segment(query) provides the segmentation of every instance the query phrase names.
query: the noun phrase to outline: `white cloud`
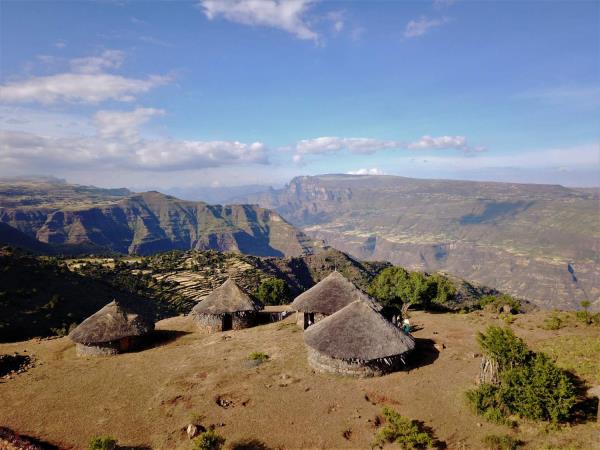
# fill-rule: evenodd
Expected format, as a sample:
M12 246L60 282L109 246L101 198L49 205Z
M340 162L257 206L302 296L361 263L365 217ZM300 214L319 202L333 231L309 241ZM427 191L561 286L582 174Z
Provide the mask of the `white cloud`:
M65 138L51 138L25 132L0 130L0 161L5 168L11 167L49 170L53 168L68 169L89 169L98 170L119 169L168 171L214 167L241 164L267 164L266 147L262 142L244 143L236 141L207 141L164 139L138 139L134 141L115 137L105 138L98 136L80 136Z
M45 104L54 103L60 101L75 103L97 103L107 100L113 100L126 102L134 100L136 95L147 92L153 88L167 83L170 79L165 76L151 76L145 79L138 79L109 74L64 73L56 75L37 77L33 77L27 80L8 83L0 86L0 102L12 103L31 102L37 102Z
M164 110L149 108L138 108L132 111L99 111L92 120L96 128L95 134L75 135L52 137L21 130L0 130L0 166L7 168L26 168L48 170L52 168L67 169L91 169L95 170L120 169L165 171L184 170L243 164L267 164L266 146L262 142L246 143L235 141L216 141L182 140L169 138L151 139L141 137L138 128L153 117L164 115Z
M207 18L211 20L221 16L230 21L247 25L277 28L293 34L300 39L317 41L319 36L316 32L312 30L307 21L305 15L314 0L201 0L199 5L203 10Z
M332 11L327 14L327 18L331 21L333 26L333 30L337 33L341 32L344 29L345 23L344 17L345 15L344 11Z
M144 79L132 78L114 74L105 73L104 70L118 68L122 63L124 56L123 52L115 50L106 50L99 55L88 57L72 59L69 63L74 71L46 76L34 76L28 79L9 82L0 86L0 102L7 103L30 103L35 102L45 104L58 102L81 103L97 103L108 100L112 100L125 102L134 100L136 96L166 83L171 79L167 76L152 75Z
M346 172L349 174L352 175L385 175L384 171L378 168L360 168L360 169L353 171Z
M431 19L423 16L418 19L409 21L405 29L404 36L408 38L414 38L419 37L427 33L430 29L438 27L448 22L449 18L433 18Z
M122 138L128 141L137 140L139 135L138 128L153 117L165 115L165 111L160 109L148 108L138 108L132 111L98 111L94 116L94 122L98 129L98 133L105 138Z
M467 143L467 139L463 136L446 136L432 137L426 135L416 141L410 142L406 142L395 140L386 140L370 138L317 137L317 138L300 140L292 148L294 152L293 161L298 164L304 163L304 155L320 155L347 151L354 154L372 154L382 150L394 149L405 150L431 150L454 149L462 151L466 153L472 153L486 151L485 147L477 146L472 146Z
M120 67L124 60L125 56L124 52L117 50L105 50L100 55L78 58L72 59L70 62L73 71L81 73L89 73L88 74L101 72L106 69L114 69Z
M481 152L486 150L486 148L482 146L468 146L466 137L462 136L445 136L433 137L426 135L416 141L407 144L406 148L413 150L424 150L447 149L455 149L470 153Z
M343 150L347 150L352 153L363 154L367 154L374 153L379 150L398 147L400 142L368 138L352 138L330 137L319 137L317 138L300 140L294 147L297 155L334 153Z

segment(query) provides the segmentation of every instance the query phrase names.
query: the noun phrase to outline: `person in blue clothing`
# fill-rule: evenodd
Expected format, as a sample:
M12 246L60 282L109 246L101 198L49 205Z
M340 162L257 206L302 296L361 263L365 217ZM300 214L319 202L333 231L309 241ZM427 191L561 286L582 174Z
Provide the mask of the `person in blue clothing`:
M406 334L410 334L411 328L410 322L409 322L408 318L405 318L402 323L402 329Z

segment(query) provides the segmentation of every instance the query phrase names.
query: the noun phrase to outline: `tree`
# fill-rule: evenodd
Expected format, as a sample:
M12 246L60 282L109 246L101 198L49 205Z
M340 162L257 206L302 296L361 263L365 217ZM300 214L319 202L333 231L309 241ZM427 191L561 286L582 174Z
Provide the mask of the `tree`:
M434 274L428 279L434 284L434 288L435 294L431 301L439 305L444 305L453 300L456 294L456 288L453 282L444 276L438 274Z
M289 287L284 281L276 278L269 278L262 281L256 294L257 299L264 305L278 305L288 303L289 299Z
M577 401L576 385L569 375L555 365L547 355L530 351L522 340L507 328L489 327L485 333L479 333L477 339L485 357L497 361L499 372L499 381L495 384L483 383L476 389L467 392L467 397L477 412L489 420L498 423L507 423L509 415L514 414L534 420L546 420L557 422L568 420L571 416L573 407Z
M395 266L383 270L373 281L368 289L369 293L380 301L384 307L401 311L403 304L420 305L426 306L434 296L435 292L435 284L424 275L418 272L408 272L404 268Z

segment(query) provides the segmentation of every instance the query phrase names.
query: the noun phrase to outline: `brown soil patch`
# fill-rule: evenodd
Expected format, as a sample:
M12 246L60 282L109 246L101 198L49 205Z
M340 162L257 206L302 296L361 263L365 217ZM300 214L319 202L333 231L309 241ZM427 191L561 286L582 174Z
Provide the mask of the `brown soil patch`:
M516 430L490 424L471 413L464 400L464 391L472 387L479 367L475 334L497 320L478 314L430 314L415 312L411 320L422 328L414 334L419 339L420 353L410 361L408 370L373 379L355 379L313 372L308 365L301 333L288 321L227 333L232 338L224 340L222 333L207 335L196 332L187 318L179 317L161 321L156 328L174 332L140 352L101 358L77 358L73 344L67 338L0 344L0 353L26 352L36 358L36 366L0 385L0 423L22 433L72 449L86 448L90 437L97 435L112 435L124 446L146 446L156 449L186 449L190 444L182 430L195 416L203 416L203 426L218 425L217 431L226 438L230 449L241 442L258 442L266 448L369 448L383 404L389 405L407 417L421 421L450 449L481 449L484 435L511 433L528 443L525 448L537 449L546 445L586 449L599 448L600 430L595 423L576 424L550 432L537 425L523 424ZM513 327L532 347L554 336L583 335L600 338L600 329L573 327L547 332L538 327L544 312L518 318ZM269 354L269 360L253 368L244 363L254 350Z

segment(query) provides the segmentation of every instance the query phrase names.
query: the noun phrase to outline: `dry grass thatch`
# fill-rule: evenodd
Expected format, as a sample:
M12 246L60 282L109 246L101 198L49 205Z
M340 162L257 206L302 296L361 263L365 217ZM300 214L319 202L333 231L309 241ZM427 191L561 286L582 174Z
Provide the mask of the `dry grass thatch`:
M241 289L233 279L229 279L202 300L192 309L192 314L220 314L241 312L250 311L256 311L261 308L252 298Z
M114 300L85 320L68 335L74 342L82 344L96 344L118 340L126 337L139 336L146 334L154 329L154 316L152 308L129 301Z
M304 334L305 343L322 354L339 359L369 361L403 354L414 349L415 343L414 339L403 332L397 327L388 321L364 301L356 301L308 328Z
M377 311L381 310L381 305L365 293L358 288L350 281L344 277L341 273L334 271L329 275L314 286L297 297L290 306L294 310L309 313L320 313L326 315L330 315L357 300L364 301Z

